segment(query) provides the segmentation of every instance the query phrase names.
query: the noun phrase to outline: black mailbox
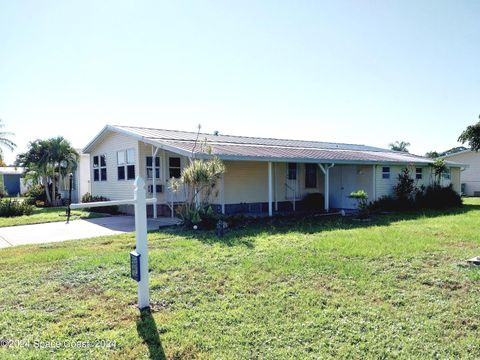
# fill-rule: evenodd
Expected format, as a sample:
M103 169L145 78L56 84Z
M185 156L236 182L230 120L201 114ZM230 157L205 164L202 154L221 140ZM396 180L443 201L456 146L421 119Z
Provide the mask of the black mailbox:
M142 256L135 251L131 251L133 252L130 252L130 262L131 278L139 282L141 278L140 267L140 256Z

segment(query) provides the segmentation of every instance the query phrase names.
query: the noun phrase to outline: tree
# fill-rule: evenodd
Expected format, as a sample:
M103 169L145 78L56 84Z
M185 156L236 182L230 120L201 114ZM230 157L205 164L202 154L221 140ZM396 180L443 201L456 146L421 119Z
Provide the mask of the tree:
M211 198L214 193L218 193L217 187L217 183L225 172L225 166L221 160L212 154L212 149L208 146L207 141L199 142L199 139L201 126L199 125L196 139L192 148L191 156L189 159L189 163L182 171L180 181L173 178L170 181L170 189L175 192L179 190L183 183L186 194L186 200L179 213L187 225L197 225L208 217L212 217L212 210L210 206ZM196 148L199 148L199 153L212 156L208 159L196 159Z
M480 121L476 123L476 124L468 126L461 134L457 140L463 144L467 142L468 142L469 148L474 151L476 151L480 150ZM479 118L480 120L480 115Z
M50 205L56 205L56 182L60 176L65 176L70 172L75 171L78 161L79 155L67 140L62 137L57 137L44 140L39 139L29 143L27 152L18 155L16 161L16 165L21 166L25 168L24 176L35 180L43 185L46 193L47 201Z
M448 169L443 159L438 159L434 161L432 165L433 167L435 179L435 183L436 185L440 185L441 179L441 177Z
M467 148L463 146L457 146L459 147L454 147L445 151L441 152L433 151L427 152L425 155L425 157L429 158L434 159L448 155L449 155L460 152L466 150L467 150Z
M389 145L391 150L395 151L404 152L408 153L409 152L408 148L411 144L408 142L401 141L397 141L393 143L390 143Z
M441 156L437 151L430 151L426 153L425 152L425 157L432 159L435 159Z
M6 147L7 148L11 151L13 151L16 146L16 144L11 140L7 137L15 135L13 133L9 132L0 131L0 161L2 162L2 166L4 166L3 155L3 151L2 147ZM0 119L0 129L3 129L5 126L2 119Z

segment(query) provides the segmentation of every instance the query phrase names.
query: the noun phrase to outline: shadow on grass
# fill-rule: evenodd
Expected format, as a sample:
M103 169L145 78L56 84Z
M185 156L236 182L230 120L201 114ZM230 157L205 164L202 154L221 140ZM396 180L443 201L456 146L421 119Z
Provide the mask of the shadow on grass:
M147 345L149 350L149 355L150 359L166 359L163 347L159 336L159 332L155 321L149 308L140 311L140 317L137 321L137 331Z
M218 237L214 231L195 231L179 229L170 230L182 236L200 241L207 244L222 244L228 246L245 246L249 248L254 248L255 244L255 237L263 234L267 236L292 232L307 234L313 234L328 231L357 229L375 226L388 226L393 223L400 221L414 220L424 218L432 218L444 216L451 216L465 214L472 211L476 211L480 210L480 205L466 204L461 207L443 210L421 210L379 214L373 214L370 222L362 222L356 221L351 217L342 217L339 215L325 216L303 215L277 216L270 218L266 217L252 218L248 220L240 226L232 228L222 237Z

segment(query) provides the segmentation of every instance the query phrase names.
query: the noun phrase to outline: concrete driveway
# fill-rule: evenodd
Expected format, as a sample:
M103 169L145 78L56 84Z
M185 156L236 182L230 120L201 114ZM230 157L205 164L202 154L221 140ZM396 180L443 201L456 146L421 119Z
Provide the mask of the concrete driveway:
M121 234L135 231L134 216L113 216L111 217L76 220L72 221L68 224L61 222L5 227L0 227L0 248L8 247L27 244L36 244L88 238ZM148 230L156 230L160 227L179 224L179 220L175 218L159 218L157 219L148 219Z

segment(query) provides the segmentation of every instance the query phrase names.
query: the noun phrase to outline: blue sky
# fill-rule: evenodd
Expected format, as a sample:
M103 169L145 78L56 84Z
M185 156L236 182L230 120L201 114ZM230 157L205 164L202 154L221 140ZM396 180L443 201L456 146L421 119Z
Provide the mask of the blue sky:
M457 145L456 138L466 126L477 121L480 110L480 1L122 1L44 1L0 0L0 115L9 130L14 132L19 151L25 150L27 142L34 139L62 135L81 148L106 124L125 124L194 131L199 122L207 133L216 130L226 134L267 136L367 144L385 147L392 141L403 140L412 142L411 151L422 154L429 150L443 150ZM5 151L7 162L13 162L14 154Z

